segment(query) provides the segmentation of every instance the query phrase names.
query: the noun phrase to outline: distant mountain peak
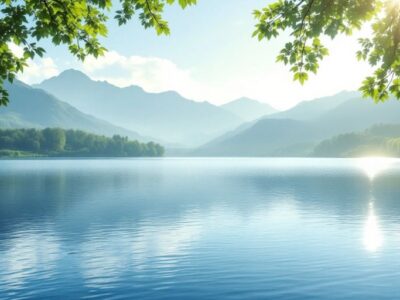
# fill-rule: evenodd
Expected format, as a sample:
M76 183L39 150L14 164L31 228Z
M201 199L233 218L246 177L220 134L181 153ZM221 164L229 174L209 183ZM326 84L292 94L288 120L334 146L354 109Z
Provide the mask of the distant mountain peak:
M113 84L106 80L99 80L93 79L80 70L72 69L68 69L63 71L58 75L45 80L41 83L33 86L36 87L40 87L41 85L45 85L49 83L49 82L63 84L68 81L71 84L77 84L77 86L83 85L84 86L97 84L101 84L108 87L118 89L123 89L138 92L144 92L143 88L139 86L135 85L131 85L124 87L120 87Z
M64 74L65 76L65 74L78 75L88 77L85 73L79 70L72 68L68 69L66 69L59 74L60 75Z
M243 119L247 121L253 121L261 117L269 115L278 112L277 110L270 105L256 100L245 97L240 98L232 101L221 106L223 108L228 111L237 115Z
M63 71L57 76L54 77L60 77L67 78L65 77L72 78L91 80L91 78L87 75L81 71L74 69L71 68Z
M273 106L267 103L257 100L245 96L238 98L222 105L223 106L227 106L235 104L247 104L259 105L261 106L268 107L276 111L278 110L273 107Z
M161 140L167 140L172 144L178 144L188 146L197 146L206 142L227 131L240 125L244 121L240 117L220 107L205 102L201 103L190 100L173 91L169 91L158 93L150 93L137 86L130 86L121 88L107 82L93 80L78 70L66 70L58 76L49 79L36 86L47 91L62 100L77 108L81 111L107 121L118 126L139 132L147 136L152 136Z
M268 117L272 118L285 119L292 119L306 121L315 119L321 116L327 112L344 103L352 99L361 97L361 93L354 91L345 91L345 90L335 94L321 98L317 98L300 102L295 106L285 111L277 113Z
M248 102L257 103L263 104L262 102L257 100L246 97L240 97L240 98L233 100L227 104L232 103Z

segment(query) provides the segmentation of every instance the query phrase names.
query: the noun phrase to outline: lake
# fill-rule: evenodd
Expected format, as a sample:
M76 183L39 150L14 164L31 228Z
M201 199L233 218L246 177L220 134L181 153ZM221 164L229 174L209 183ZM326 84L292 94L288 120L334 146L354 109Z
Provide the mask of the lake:
M0 160L0 299L260 299L400 299L400 159L284 159L272 158L192 159L166 158L162 159L22 160Z

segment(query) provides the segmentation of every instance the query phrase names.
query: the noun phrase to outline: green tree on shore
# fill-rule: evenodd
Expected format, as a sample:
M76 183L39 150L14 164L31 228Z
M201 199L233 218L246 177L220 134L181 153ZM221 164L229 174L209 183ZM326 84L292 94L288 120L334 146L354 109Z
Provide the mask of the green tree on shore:
M164 155L164 148L160 145L152 142L146 143L140 143L137 141L131 141L127 138L116 135L112 137L108 137L96 135L78 130L67 130L56 128L47 128L42 130L36 129L14 129L0 130L0 151L22 151L40 155L61 156L109 157L158 157Z
M59 128L45 128L41 133L43 138L42 139L42 143L40 148L49 152L59 152L63 151L66 144L66 140L65 131Z

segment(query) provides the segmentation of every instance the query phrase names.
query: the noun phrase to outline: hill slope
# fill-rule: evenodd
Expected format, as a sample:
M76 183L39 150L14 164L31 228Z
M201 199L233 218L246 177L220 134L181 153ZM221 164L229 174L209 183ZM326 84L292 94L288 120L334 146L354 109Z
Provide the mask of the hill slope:
M33 88L17 80L12 84L7 83L6 86L10 96L10 103L5 107L0 107L0 128L33 128L56 127L67 129L79 129L93 133L109 136L116 134L127 136L132 139L136 139L142 141L148 141L149 139L145 138L134 132L113 125L81 112L72 106L59 100L53 96L42 90Z
M201 103L185 99L176 92L148 93L136 86L132 86L124 88L119 88L106 82L94 81L80 71L68 70L57 76L43 82L37 86L43 89L83 111L122 127L139 131L143 134L153 136L170 142L185 145L199 145L241 124L243 120L237 116L221 108L206 102Z
M239 130L237 134L227 134L225 138L219 138L201 147L194 152L195 155L206 156L271 156L290 155L297 153L288 147L297 145L299 154L304 155L309 149L308 145L313 143L319 136L318 131L314 129L310 123L295 120L285 119L262 119L248 128L243 130Z
M354 98L360 98L360 92L348 91L344 91L337 94L331 96L319 98L313 100L300 102L299 104L292 108L286 111L281 112L268 116L271 118L288 119L292 119L306 121L312 120L317 118L321 116L348 100Z
M315 148L313 152L313 156L326 157L346 157L369 156L394 156L398 157L400 154L400 124L378 124L364 131L338 135L319 143Z
M199 155L234 156L303 156L309 154L317 143L332 136L349 132L364 130L375 124L382 123L398 123L400 119L400 101L391 100L377 105L370 100L365 100L360 98L338 101L337 105L327 110L325 108L326 98L320 99L307 104L309 112L319 112L306 116L300 115L299 119L282 119L271 116L238 128L236 131L230 132L199 148L194 154ZM320 101L325 102L321 105Z
M225 104L220 107L238 116L246 121L252 121L264 116L270 115L279 112L271 106L265 103L260 102L252 99L246 98L241 98Z
M400 101L393 99L386 102L377 104L370 100L359 98L354 98L344 102L318 118L315 119L315 123L335 133L342 133L352 131L358 131L363 130L377 123L398 123L400 120Z

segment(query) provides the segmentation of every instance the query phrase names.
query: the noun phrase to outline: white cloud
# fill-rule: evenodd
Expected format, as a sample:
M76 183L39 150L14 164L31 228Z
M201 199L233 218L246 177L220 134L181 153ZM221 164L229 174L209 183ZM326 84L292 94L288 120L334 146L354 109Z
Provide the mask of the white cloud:
M19 46L14 43L7 43L7 44L9 48L12 52L13 54L19 58L21 58L23 55L23 48Z
M193 100L202 101L206 100L216 104L220 104L230 100L244 96L248 96L257 99L264 99L271 96L270 80L271 70L255 74L251 76L234 78L229 78L222 82L204 81L198 80L191 71L183 69L171 61L163 58L155 57L131 56L125 56L115 51L109 51L103 56L98 58L90 57L79 67L94 80L104 80L120 87L125 87L131 85L137 85L149 92L160 92L172 90L176 91L185 97ZM283 66L276 66L281 68L280 74L286 74Z
M355 53L358 48L357 40L353 38L341 37L334 41L327 41L327 45L331 50L331 55L322 62L320 70L316 76L311 76L310 80L303 86L294 81L287 67L281 64L271 64L267 66L251 69L238 69L222 72L223 76L219 76L217 80L205 76L199 78L197 73L180 67L172 61L157 57L125 56L115 51L110 51L104 56L97 59L91 57L86 60L80 68L95 80L104 80L121 87L132 85L137 85L150 92L158 92L173 90L190 99L201 101L207 100L213 103L220 104L244 96L267 102L280 109L287 109L302 100L331 95L344 90L356 90L366 74L370 73L371 69L368 65L357 62L355 58ZM210 75L214 72L210 70Z
M87 58L82 66L83 71L88 74L91 78L98 80L105 80L115 85L122 87L133 85L137 85L149 92L159 92L171 90L177 91L184 96L196 100L204 100L204 91L208 89L206 86L193 79L191 72L178 67L176 64L169 60L157 57L128 56L124 56L115 51L109 51L104 56L96 59L92 57Z
M24 68L23 74L18 74L18 79L24 82L29 84L33 83L37 83L43 80L59 74L60 72L58 67L52 58L48 57L46 58L37 58L33 60L28 60L27 64L29 65ZM13 43L9 43L8 45L12 52L18 57L23 57L23 48Z
M33 83L37 83L49 78L57 75L60 73L59 69L56 64L52 58L42 58L40 59L36 59L33 61L29 61L27 66L22 74L18 76L19 79L28 84Z
M292 76L285 65L274 63L272 58L255 62L244 55L239 61L224 61L213 70L210 66L204 67L200 61L193 65L196 69L185 69L170 60L158 57L128 56L123 55L116 51L110 51L100 58L88 57L82 64L76 61L72 64L61 59L59 67L52 58L36 59L30 62L23 74L18 77L28 83L36 83L58 74L60 70L73 67L81 70L96 80L104 80L121 87L132 85L137 85L149 92L160 92L172 90L176 91L187 98L198 101L208 101L218 105L243 96L266 102L279 109L287 109L302 100L315 98L334 94L344 90L354 90L358 88L363 78L372 71L368 64L356 62L355 53L358 47L357 38L341 37L333 41L325 41L332 54L321 63L321 68L316 76L311 76L310 80L303 86L292 81ZM18 46L12 45L14 53L20 55L22 51Z

